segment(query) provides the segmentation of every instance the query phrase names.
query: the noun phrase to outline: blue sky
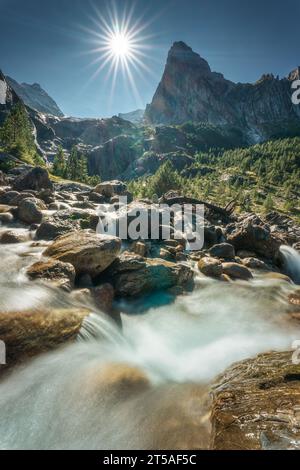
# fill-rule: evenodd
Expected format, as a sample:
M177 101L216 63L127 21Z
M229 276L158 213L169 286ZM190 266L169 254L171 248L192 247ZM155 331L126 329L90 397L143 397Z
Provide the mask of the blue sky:
M133 7L133 22L137 19L145 28L139 36L148 36L144 41L146 56L142 60L151 72L138 73L132 70L136 89L135 93L120 71L116 77L116 83L113 96L111 92L112 77L108 76L106 67L93 79L102 57L102 53L89 53L95 46L96 37L92 31L101 31L101 26L94 21L97 17L95 10L107 20L107 8L111 9L112 0L0 0L0 68L18 81L30 83L37 82L55 99L65 114L81 117L104 117L133 110L150 102L162 74L168 50L174 41L183 40L208 61L212 69L223 73L225 77L236 82L254 82L264 73L269 72L283 76L300 64L299 43L299 34L300 0L273 1L269 0L161 0L115 0L115 6L120 16ZM93 64L96 59L100 61Z

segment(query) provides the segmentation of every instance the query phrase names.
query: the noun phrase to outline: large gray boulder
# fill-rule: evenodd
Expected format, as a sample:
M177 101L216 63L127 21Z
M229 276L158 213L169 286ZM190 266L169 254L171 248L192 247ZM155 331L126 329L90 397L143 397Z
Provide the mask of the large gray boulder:
M45 189L53 189L53 184L50 179L48 171L44 168L40 167L35 167L26 172L22 174L14 180L13 184L13 188L18 191L29 190L31 189L39 191Z
M42 205L41 202L33 198L29 198L27 199L23 199L20 203L18 209L18 218L23 222L30 225L33 224L39 224L42 220L43 214L41 209L45 209L45 206Z
M213 246L209 251L210 256L220 258L224 258L233 259L235 256L235 251L234 246L228 243L221 243Z
M108 198L118 195L118 196L126 194L126 190L127 190L126 184L120 181L114 180L112 181L102 182L95 187L93 191L98 194L102 195Z
M69 233L76 231L74 230L89 229L96 230L99 220L99 218L95 211L90 209L84 209L68 208L70 209L60 210L42 222L38 228L36 234L36 238L39 240L53 240L59 236Z
M162 259L146 259L132 253L125 252L115 261L109 270L109 276L110 274L117 296L132 297L149 293L154 291L176 287L182 288L188 285L193 279L193 272L188 266L166 261Z
M237 223L231 224L226 227L226 237L228 242L234 246L236 250L251 250L264 257L275 260L278 254L278 251L282 243L284 243L282 239L276 234L271 233L270 226L266 224L256 215L251 215L241 220Z
M58 237L44 252L45 257L50 257L57 260L73 264L77 275L88 274L92 277L96 277L106 269L117 257L121 248L121 241L118 237L97 235L86 231L78 231Z

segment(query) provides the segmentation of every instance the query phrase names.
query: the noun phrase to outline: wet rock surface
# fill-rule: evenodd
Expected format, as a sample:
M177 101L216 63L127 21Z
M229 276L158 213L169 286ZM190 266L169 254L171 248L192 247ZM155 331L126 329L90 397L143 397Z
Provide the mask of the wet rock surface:
M253 359L249 359L233 365L228 369L217 379L213 392L212 424L213 428L212 441L212 448L219 450L244 450L298 449L300 438L300 365L292 364L292 352L272 352L259 355Z
M75 276L75 269L72 264L50 259L48 260L40 261L34 264L27 269L26 273L30 280L40 280L45 282L50 283L54 286L63 288L67 290L71 290L74 286Z
M7 365L11 365L55 348L67 341L74 340L79 332L83 321L89 314L89 310L72 308L58 309L45 309L41 310L34 310L15 312L0 312L0 337L6 346Z
M209 257L204 257L198 261L198 267L201 273L207 276L212 277L220 277L223 272L222 264L221 261L215 258Z
M16 230L9 230L0 234L0 243L3 244L10 244L23 243L29 240L29 235L24 232L20 232Z
M171 288L175 286L180 287L186 286L193 278L193 272L189 267L182 264L178 264L159 259L146 259L131 253L123 253L113 264L109 269L108 273L111 278L117 295L121 296L130 297L137 296L158 290Z
M253 278L251 271L246 267L237 263L231 262L226 262L228 263L223 263L222 266L223 273L233 279L248 280Z
M121 241L117 237L107 236L99 236L95 234L83 231L79 231L74 233L68 234L57 238L45 251L44 255L63 262L71 263L74 267L77 275L84 274L88 274L94 277L103 272L115 260L121 249Z
M235 251L234 246L228 243L221 243L223 244L218 244L213 246L209 251L210 256L214 257L223 258L234 259L235 255Z
M264 223L257 215L252 215L243 219L239 222L235 224L231 224L226 227L226 235L228 242L234 246L236 250L251 250L267 258L274 260L278 254L279 247L283 244L283 239L271 233L269 225Z

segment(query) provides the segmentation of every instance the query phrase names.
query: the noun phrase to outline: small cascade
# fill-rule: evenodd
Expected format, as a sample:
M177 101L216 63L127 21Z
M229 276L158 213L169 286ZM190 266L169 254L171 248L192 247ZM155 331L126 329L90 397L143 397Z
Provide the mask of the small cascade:
M295 284L300 284L300 253L291 247L289 246L282 246L280 249L284 259L284 268L286 272L291 278Z

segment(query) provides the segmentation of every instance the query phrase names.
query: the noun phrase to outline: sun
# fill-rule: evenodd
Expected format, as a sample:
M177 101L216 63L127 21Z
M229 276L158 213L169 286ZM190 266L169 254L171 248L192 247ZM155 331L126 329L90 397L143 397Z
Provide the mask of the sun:
M132 52L132 45L130 39L130 38L126 32L121 32L117 33L113 33L111 37L109 43L110 48L113 55L118 58L125 58L130 56Z
M108 7L107 13L99 12L94 5L94 15L89 17L96 28L97 29L91 29L83 27L83 29L89 33L90 41L94 46L87 53L95 55L95 59L89 65L97 67L95 71L91 76L89 82L93 81L100 74L106 69L106 73L102 75L105 83L109 84L110 92L109 100L113 99L116 82L121 83L121 79L126 89L126 94L129 90L134 97L137 107L141 107L144 105L137 86L138 80L148 84L149 77L154 75L152 68L148 65L150 58L149 51L152 51L152 45L148 41L153 39L156 35L151 34L145 34L153 20L149 17L146 22L136 15L133 7L128 11L124 7L122 13L118 12L116 7Z

